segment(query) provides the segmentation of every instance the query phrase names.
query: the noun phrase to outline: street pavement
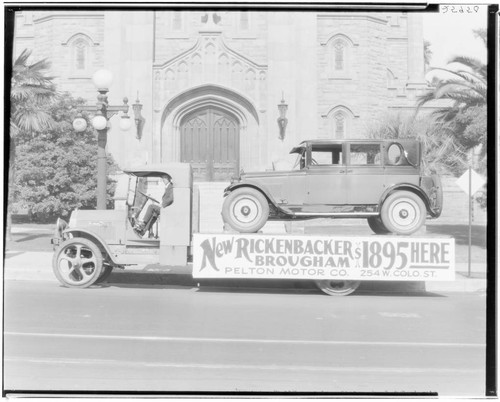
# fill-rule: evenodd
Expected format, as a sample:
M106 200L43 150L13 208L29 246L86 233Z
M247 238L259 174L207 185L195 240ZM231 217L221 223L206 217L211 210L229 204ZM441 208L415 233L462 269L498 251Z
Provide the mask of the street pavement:
M4 261L4 388L12 390L129 391L215 392L437 392L441 396L484 396L486 305L486 226L473 225L471 276L468 275L468 225L431 220L417 236L454 237L456 242L456 280L446 282L406 282L363 282L358 291L346 298L326 297L308 281L236 280L195 281L182 269L142 266L113 273L105 283L85 290L64 288L55 279L51 266L53 225L14 224L13 240L7 242ZM264 233L285 233L345 236L373 236L365 221L320 219L287 225L270 221L264 228ZM219 191L208 189L201 199L201 232L222 232Z
M4 387L8 390L82 391L203 392L305 392L367 392L436 393L440 396L480 397L485 395L485 367L486 299L484 293L463 293L380 295L359 292L347 297L328 297L308 289L240 289L201 287L177 283L172 278L170 283L144 286L131 283L114 283L83 290L65 288L52 281L10 281L5 288L4 339Z

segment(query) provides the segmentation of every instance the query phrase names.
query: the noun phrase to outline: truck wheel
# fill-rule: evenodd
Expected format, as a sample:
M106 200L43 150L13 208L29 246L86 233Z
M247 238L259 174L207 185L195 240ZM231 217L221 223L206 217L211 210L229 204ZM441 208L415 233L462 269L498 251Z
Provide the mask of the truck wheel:
M402 235L408 235L417 231L424 224L426 217L426 208L421 198L417 195L408 191L397 191L389 196L383 203L381 211L381 220L385 227L391 232Z
M335 280L319 280L315 282L318 288L325 293L329 295L336 296L345 296L350 294L354 292L360 285L360 281L347 280L343 281Z
M375 234L385 234L389 233L389 232L382 222L380 217L378 216L374 216L367 218L368 225Z
M113 266L105 264L99 277L95 283L99 283L105 281L110 275L113 269Z
M53 260L53 270L56 277L64 286L83 288L88 287L97 282L102 272L103 266L103 262L102 253L95 243L85 238L71 238L62 243L54 255Z
M250 188L241 188L235 190L226 197L222 209L222 215L224 222L230 226L235 231L243 233L252 233L256 232L264 226L269 216L269 205L265 196L257 190Z

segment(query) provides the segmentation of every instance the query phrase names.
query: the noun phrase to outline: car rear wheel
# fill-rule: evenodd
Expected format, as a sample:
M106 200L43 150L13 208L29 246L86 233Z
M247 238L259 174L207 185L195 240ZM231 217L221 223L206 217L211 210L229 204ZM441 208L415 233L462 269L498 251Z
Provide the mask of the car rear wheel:
M408 235L413 233L420 229L425 222L426 216L426 208L424 203L420 197L416 194L408 191L398 191L388 196L382 205L381 214L381 220L385 227L391 232L402 235Z
M235 190L227 196L224 202L222 210L222 216L225 223L232 229L238 232L245 233L254 233L261 229L267 221L269 216L269 205L265 196L257 190L250 188L241 188Z
M53 260L53 270L56 277L64 286L83 288L88 287L97 282L101 275L103 267L103 262L102 253L95 243L85 238L72 238L63 242L54 255Z
M319 289L326 294L334 296L345 296L350 294L357 290L360 284L360 281L346 280L342 281L336 280L319 280L315 282Z
M382 222L381 218L378 216L373 216L368 218L367 219L368 225L375 234L385 234L389 233L389 231L384 225Z

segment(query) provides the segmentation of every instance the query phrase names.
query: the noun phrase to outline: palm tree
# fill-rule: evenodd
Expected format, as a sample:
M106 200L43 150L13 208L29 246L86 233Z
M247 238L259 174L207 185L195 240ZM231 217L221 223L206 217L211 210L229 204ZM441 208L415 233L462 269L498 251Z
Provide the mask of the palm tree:
M441 99L449 99L452 103L450 107L439 108L434 112L437 116L445 121L453 120L457 114L469 108L486 105L487 95L487 66L478 60L473 58L462 56L457 56L449 61L449 65L455 65L459 68L434 68L430 71L439 71L443 72L440 78L435 78L433 82L434 86L430 91L420 97L417 104L418 108L431 101Z
M441 107L432 112L440 121L450 123L455 141L466 151L479 151L477 166L480 170L485 170L486 162L486 142L487 136L486 132L487 102L487 65L476 58L461 56L457 56L450 60L446 68L434 68L430 70L438 73L432 81L433 88L418 99L416 114L425 103L437 100L448 100L449 104L447 107ZM487 41L486 29L473 30L474 35L486 45Z
M47 111L47 104L56 94L55 88L52 82L53 77L46 75L50 67L50 63L45 59L30 64L29 59L31 55L31 50L25 49L13 63L11 80L10 103L10 142L9 165L9 191L7 225L7 237L11 239L11 206L13 199L13 188L15 177L15 151L17 138L20 134L33 135L36 133L52 127L52 119L50 115Z

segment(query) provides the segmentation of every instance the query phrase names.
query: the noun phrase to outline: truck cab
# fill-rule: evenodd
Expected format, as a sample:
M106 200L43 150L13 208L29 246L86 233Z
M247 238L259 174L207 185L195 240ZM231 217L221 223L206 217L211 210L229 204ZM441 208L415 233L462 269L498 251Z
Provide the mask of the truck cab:
M159 165L148 165L123 170L129 176L128 189L125 209L105 210L74 210L68 223L60 219L57 224L56 234L52 241L56 249L53 262L54 273L63 285L74 287L87 287L105 279L114 268L123 268L128 265L145 264L157 264L177 266L187 265L193 232L198 231L198 196L193 194L192 170L190 165L185 163L170 163ZM156 201L160 207L160 211L157 219L145 233L139 232L134 228L136 221L148 203ZM171 178L173 186L173 203L166 207L161 207L162 177L166 175Z

